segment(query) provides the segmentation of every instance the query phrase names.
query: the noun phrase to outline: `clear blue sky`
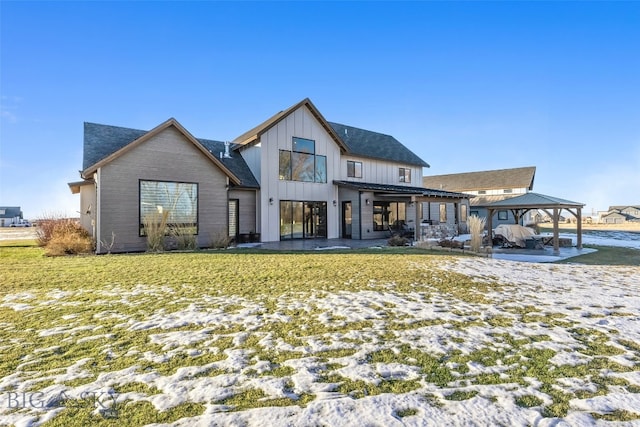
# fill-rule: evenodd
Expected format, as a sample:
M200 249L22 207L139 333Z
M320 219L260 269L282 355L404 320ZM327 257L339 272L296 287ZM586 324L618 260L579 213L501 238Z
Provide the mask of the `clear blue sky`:
M229 141L282 109L308 96L328 120L393 135L431 165L426 175L537 165L534 191L585 203L588 213L616 204L640 204L640 2L218 2L0 2L0 7L0 205L20 205L29 219L52 212L76 215L80 199L70 193L66 183L78 180L82 162L83 122L87 121L147 130L173 116L197 137Z

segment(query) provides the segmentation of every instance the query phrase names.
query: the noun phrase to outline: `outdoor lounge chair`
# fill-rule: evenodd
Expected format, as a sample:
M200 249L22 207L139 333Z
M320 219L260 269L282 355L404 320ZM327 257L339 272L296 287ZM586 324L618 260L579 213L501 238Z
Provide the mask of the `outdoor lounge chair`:
M395 221L393 228L390 224L388 227L389 237L398 236L408 238L413 238L415 234L413 229L409 228L404 221Z

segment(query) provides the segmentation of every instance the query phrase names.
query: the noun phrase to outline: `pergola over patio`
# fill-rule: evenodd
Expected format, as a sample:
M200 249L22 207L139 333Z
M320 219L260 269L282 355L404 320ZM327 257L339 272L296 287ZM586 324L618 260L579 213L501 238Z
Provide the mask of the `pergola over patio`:
M487 230L492 231L492 218L496 211L501 210L510 210L515 218L515 223L518 224L523 215L532 210L536 209L544 211L552 218L553 224L553 241L554 253L559 253L559 220L561 211L565 210L575 216L577 221L577 248L582 250L582 222L581 211L585 204L580 203L538 193L527 193L522 195L495 202L487 206L488 211L487 220Z

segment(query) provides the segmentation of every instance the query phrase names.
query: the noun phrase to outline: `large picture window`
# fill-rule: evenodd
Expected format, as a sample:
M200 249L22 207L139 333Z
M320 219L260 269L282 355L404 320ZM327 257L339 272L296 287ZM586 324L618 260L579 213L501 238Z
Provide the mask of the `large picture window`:
M139 226L140 237L146 235L145 228L148 224L159 225L164 225L167 233L179 227L181 234L197 234L198 218L198 184L192 183L157 181L139 180L140 194L139 212L140 217Z
M373 201L373 227L374 231L384 231L389 229L389 227L396 229L402 226L402 224L406 222L406 202L389 202Z
M292 151L284 150L280 150L279 159L279 179L306 182L327 183L327 161L325 156L315 154L315 141L303 138L293 137L292 146Z

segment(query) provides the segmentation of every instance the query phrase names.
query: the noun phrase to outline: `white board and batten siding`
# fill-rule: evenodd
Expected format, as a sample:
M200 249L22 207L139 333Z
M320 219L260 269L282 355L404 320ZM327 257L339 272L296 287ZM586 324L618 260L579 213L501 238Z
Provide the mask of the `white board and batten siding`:
M340 164L340 149L336 143L310 112L306 106L301 106L264 133L260 139L260 146L254 146L252 150L261 150L261 162L258 169L249 158L254 152L243 152L243 157L247 160L252 171L258 177L261 188L260 192L261 220L261 241L278 241L280 237L280 200L311 201L327 202L327 238L339 238L339 207L337 203L338 197L337 189L333 182L334 177L339 176ZM314 140L315 144L316 155L326 156L327 162L327 183L317 183L279 180L279 150L292 150L292 137L296 137ZM336 200L336 206L332 203Z
M97 222L99 226L96 235L98 253L104 252L101 241L110 241L112 232L116 234L112 251L134 251L146 249L146 238L139 235L139 180L149 180L198 183L198 234L197 238L199 246L208 246L215 235L226 231L228 216L227 185L228 179L224 172L209 159L180 132L175 127L169 127L152 138L135 147L98 169L97 178L100 182L97 197L99 217Z
M347 155L342 157L340 168L340 180L344 180L356 182L362 182L405 186L418 187L422 187L423 170L421 166L410 165L370 158ZM348 177L347 165L348 161L362 162L362 178ZM411 182L401 182L399 176L399 168L406 168L411 169Z

